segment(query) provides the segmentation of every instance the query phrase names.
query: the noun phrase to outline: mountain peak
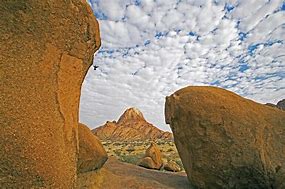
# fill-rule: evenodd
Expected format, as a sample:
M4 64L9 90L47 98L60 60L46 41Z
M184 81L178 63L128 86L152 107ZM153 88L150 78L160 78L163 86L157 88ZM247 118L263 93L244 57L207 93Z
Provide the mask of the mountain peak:
M117 122L113 121L114 122L107 121L105 125L98 127L93 130L93 133L97 136L102 140L124 141L143 140L149 140L147 139L154 140L158 139L173 140L173 135L169 132L165 132L159 129L150 123L146 121L142 113L137 108L133 108L133 107L126 110L121 116Z
M141 111L134 107L130 107L132 108L128 108L121 116L118 121L118 124L125 123L123 122L136 121L143 121L141 120L145 121L145 119Z

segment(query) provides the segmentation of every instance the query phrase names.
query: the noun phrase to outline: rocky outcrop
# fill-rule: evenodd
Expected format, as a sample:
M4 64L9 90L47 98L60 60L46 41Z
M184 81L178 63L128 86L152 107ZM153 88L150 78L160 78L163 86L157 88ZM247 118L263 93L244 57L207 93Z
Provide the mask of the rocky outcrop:
M171 160L169 161L164 165L164 169L167 171L178 172L182 169L180 167L175 161Z
M76 165L78 149L78 113L81 84L88 69L92 62L94 52L99 48L100 44L99 30L97 22L90 8L86 2L77 0L71 1L58 0L34 1L5 1L0 1L0 61L1 65L0 74L0 88L1 92L0 99L1 103L0 114L0 188L74 188L76 179Z
M199 188L231 188L235 189L242 188L281 188L278 186L284 186L285 179L284 175L285 159L285 112L280 110L262 105L241 97L231 92L221 89L213 87L187 87L176 92L172 95L166 98L165 112L166 122L170 124L174 135L174 140L186 171L188 175L189 180Z
M93 130L92 129L92 133L96 135L96 136L102 140L107 140L114 139L114 137L112 137L114 132L117 128L117 126L116 122L112 122L108 121L103 126L96 128Z
M159 129L146 121L142 113L138 109L134 108L129 108L123 113L117 122L115 121L111 122L107 121L105 125L99 127L94 129L92 132L102 140L123 141L146 140L157 140L155 139L172 140L174 136L169 132L165 132Z
M278 108L277 105L270 103L266 103L265 105L276 108Z
M161 152L155 143L151 143L150 147L147 149L145 155L138 164L140 166L151 169L158 169L158 170L162 167L163 163L162 159Z
M285 110L285 99L281 100L276 104L277 105L270 103L266 103L265 105L276 108L283 110Z
M130 121L137 122L144 122L146 121L142 113L138 109L133 107L134 108L130 108L125 111L120 117L117 123L120 125L123 124L129 124Z
M285 110L285 99L282 100L277 103L277 107L282 110Z
M91 131L88 127L83 124L79 123L78 131L79 135L79 153L77 165L77 172L80 173L96 170L102 167L107 160L108 158L107 154L103 146L100 141Z

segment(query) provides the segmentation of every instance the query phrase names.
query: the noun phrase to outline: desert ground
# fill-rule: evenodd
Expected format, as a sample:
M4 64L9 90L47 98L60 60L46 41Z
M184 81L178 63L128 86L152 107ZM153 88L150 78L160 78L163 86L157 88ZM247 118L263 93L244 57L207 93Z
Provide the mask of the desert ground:
M188 180L185 172L174 173L172 172L164 172L150 169L146 169L129 163L125 163L118 160L114 157L109 157L108 161L105 164L100 170L85 173L78 176L78 189L127 189L190 189L194 188Z
M119 160L123 162L130 163L136 165L140 159L144 156L146 150L150 145L152 141L148 140L144 141L113 141L109 140L107 141L102 141L102 143L109 157L115 157ZM173 141L158 140L154 143L156 143L160 150L162 155L163 162L165 163L171 160L175 161L180 167L183 172L184 169L182 163L175 145Z

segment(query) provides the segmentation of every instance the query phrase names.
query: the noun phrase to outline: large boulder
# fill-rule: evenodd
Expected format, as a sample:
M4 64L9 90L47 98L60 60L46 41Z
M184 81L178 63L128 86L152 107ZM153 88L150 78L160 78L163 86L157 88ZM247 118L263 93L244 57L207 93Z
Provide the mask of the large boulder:
M1 67L0 72L0 99L1 103L0 116L0 188L74 188L76 180L76 168L78 149L78 113L81 84L88 69L92 63L93 55L100 45L100 40L98 24L87 2L79 0L68 1L62 0L28 1L17 1L4 0L0 2L0 63Z
M148 149L146 151L144 158L142 158L138 164L140 166L151 169L155 169L159 170L163 165L162 156L161 157L161 152L155 143L152 142Z
M107 154L103 146L100 141L91 131L88 127L83 124L79 123L78 134L79 132L79 153L77 165L78 169L77 168L78 173L88 172L91 171L96 170L102 167L107 160L108 158Z
M272 186L284 186L285 179L284 175L285 159L285 112L280 110L256 103L223 89L212 87L187 87L176 92L172 95L166 98L166 105L165 109L166 123L169 123L173 132L176 145L189 179L195 185L200 188L233 188L237 189L248 188L272 188Z

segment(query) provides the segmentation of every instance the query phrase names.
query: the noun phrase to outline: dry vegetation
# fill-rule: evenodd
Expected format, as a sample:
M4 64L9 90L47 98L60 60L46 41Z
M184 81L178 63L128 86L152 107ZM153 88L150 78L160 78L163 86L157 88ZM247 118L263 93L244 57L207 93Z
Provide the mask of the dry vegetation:
M136 165L140 159L144 156L146 150L150 145L151 141L115 141L117 142L109 141L102 141L102 143L108 154L108 156L114 156L118 159L124 162L130 163ZM164 162L165 163L171 160L174 160L181 168L184 171L183 166L175 145L173 141L169 141L159 140L156 143L160 150L162 154L162 158Z

